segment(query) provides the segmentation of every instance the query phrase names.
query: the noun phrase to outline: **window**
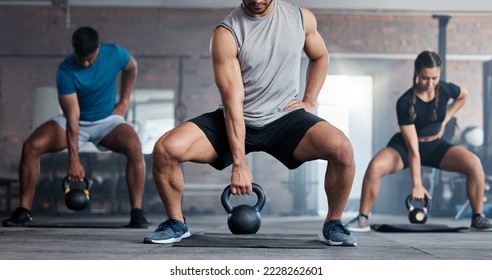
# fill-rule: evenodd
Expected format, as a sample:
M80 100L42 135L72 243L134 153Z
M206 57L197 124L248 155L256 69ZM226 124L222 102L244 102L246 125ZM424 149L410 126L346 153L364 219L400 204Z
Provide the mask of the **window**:
M170 90L138 89L133 94L133 98L132 105L128 114L127 119L135 128L140 138L142 145L143 153L148 154L152 153L155 142L166 132L173 128L174 128L174 91Z
M364 173L367 166L372 157L373 106L372 102L373 98L373 81L371 76L358 76L328 75L318 97L317 115L325 119L341 130L348 136L352 143L354 151L356 164L356 171L352 191L350 195L351 199L359 199L361 191ZM326 167L326 161L319 161L318 183L322 186L319 186L318 205L325 207L322 211L327 210L326 196L324 193L324 178Z

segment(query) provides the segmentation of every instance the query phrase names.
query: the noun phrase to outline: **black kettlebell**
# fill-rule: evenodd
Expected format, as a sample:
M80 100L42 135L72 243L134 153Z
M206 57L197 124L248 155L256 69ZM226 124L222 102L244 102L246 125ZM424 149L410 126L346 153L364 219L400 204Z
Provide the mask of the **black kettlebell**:
M92 186L92 180L84 176L83 180L85 185L84 189L76 188L71 189L70 185L73 184L68 180L68 176L63 179L63 189L65 196L65 203L68 208L75 211L79 211L83 210L88 206L90 199L90 189Z
M430 201L426 196L424 199L424 207L422 208L415 207L411 204L412 196L410 195L405 199L406 206L409 211L409 217L410 223L424 224L427 220L427 213L430 206Z
M222 194L221 199L222 204L227 213L229 213L228 218L228 226L230 230L233 234L255 234L259 229L261 225L261 217L259 212L261 211L264 205L266 200L266 196L264 190L257 184L253 183L252 186L253 192L255 192L257 196L257 203L253 206L244 204L233 207L230 200L231 190L230 185L226 186Z

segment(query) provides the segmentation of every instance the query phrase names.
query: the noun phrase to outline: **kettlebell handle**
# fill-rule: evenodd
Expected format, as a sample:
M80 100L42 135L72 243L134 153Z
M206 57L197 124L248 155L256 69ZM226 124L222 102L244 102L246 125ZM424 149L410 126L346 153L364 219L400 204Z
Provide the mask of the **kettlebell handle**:
M253 191L257 196L257 202L255 205L251 206L256 209L257 212L261 211L266 201L266 196L264 191L262 187L256 183L252 183L252 187ZM230 195L232 194L230 185L229 185L227 186L226 186L221 196L221 201L223 206L226 211L226 212L230 214L234 208L230 200Z
M408 195L405 201L406 207L409 211L411 211L416 208L411 204L412 196L410 195ZM426 211L428 210L430 205L430 201L428 197L424 197L424 211Z
M85 192L88 196L93 183L92 179L88 178L89 177L84 177L83 180L85 184L84 192ZM65 176L62 184L64 193L67 194L70 190L70 181L68 180L68 176Z

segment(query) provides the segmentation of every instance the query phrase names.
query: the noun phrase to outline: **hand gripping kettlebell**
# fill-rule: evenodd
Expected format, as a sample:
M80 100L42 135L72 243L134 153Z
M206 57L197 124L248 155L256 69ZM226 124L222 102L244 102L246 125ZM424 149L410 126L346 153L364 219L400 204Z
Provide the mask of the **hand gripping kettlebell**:
M226 186L222 194L221 199L222 204L227 213L229 213L228 218L228 226L230 230L233 234L255 234L259 229L261 225L261 217L259 212L261 211L264 205L266 200L266 196L264 190L257 184L253 183L252 187L257 196L257 203L253 206L244 204L233 207L230 200L231 190L230 185Z
M68 176L63 179L63 189L65 196L65 203L68 208L75 211L80 211L84 209L88 206L90 199L90 190L92 186L92 180L84 176L83 180L85 185L84 189L76 188L72 189L70 185L73 184L68 180Z
M430 201L427 197L423 198L425 203L423 208L414 207L411 203L412 197L410 194L405 200L406 206L409 212L409 217L410 223L424 224L427 220L427 213L430 206Z

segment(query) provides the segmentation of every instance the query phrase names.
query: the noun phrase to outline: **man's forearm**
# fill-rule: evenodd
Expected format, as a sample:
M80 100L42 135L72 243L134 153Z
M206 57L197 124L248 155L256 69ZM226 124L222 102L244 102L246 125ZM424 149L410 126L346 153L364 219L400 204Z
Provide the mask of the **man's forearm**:
M246 162L245 143L245 127L244 118L242 114L242 110L234 112L225 108L225 119L226 129L228 137L229 143L234 165L238 165L242 164Z
M325 58L320 58L315 61L311 61L308 66L307 73L305 93L304 92L303 102L307 102L309 104L313 107L316 105L317 99L320 91L324 83L326 77L328 66L328 60Z
M69 157L70 162L71 161L79 161L78 145L79 131L79 126L77 121L71 121L67 118L66 134L66 138Z
M135 69L131 70L122 72L121 85L120 102L129 104L131 93L135 84L136 79L137 75L137 71L138 70Z

